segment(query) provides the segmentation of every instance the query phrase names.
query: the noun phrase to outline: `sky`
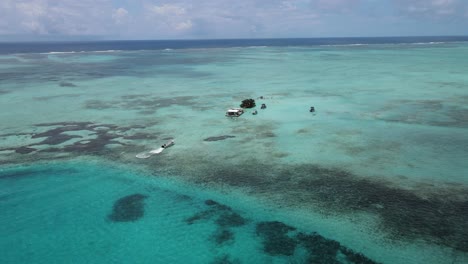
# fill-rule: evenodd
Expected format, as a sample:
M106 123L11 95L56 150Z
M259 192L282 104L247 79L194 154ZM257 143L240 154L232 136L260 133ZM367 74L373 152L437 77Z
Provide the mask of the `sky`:
M468 35L468 0L171 0L5 0L0 0L0 41L32 40L148 39L210 39L233 38L343 37L404 36Z

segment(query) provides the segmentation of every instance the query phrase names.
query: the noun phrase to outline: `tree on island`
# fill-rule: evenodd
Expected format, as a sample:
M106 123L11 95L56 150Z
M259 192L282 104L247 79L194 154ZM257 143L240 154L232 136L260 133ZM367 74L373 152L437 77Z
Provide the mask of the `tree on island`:
M256 106L255 101L254 99L247 99L243 100L240 106L242 108L252 108Z

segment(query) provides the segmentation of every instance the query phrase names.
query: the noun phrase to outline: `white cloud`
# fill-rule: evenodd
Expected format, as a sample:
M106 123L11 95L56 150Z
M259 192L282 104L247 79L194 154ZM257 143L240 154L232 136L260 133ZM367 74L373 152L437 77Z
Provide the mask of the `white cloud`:
M146 6L146 23L149 23L149 26L151 34L160 35L164 35L168 37L176 37L181 35L193 28L194 24L192 19L194 14L190 14L187 10L187 6L189 9L191 5L175 4L147 5Z
M177 30L187 30L191 28L192 28L193 25L191 20L187 20L187 21L182 22L176 25L175 28Z
M361 0L315 0L313 2L317 8L328 11L337 12L350 11L352 10L361 3Z
M447 17L455 14L458 12L464 12L467 8L467 2L462 1L458 0L393 0L398 9L404 13L417 16L417 15L430 16Z
M112 21L112 11L111 0L82 0L78 1L72 0L62 0L58 1L50 0L1 0L0 13L3 21L7 23L0 23L0 32L4 32L4 34L21 34L54 35L94 35L107 34L110 30L109 26Z
M155 14L159 15L170 16L174 15L176 16L180 16L186 14L185 8L181 7L177 5L165 4L164 4L160 6L154 5L156 6L152 6L150 10L154 12Z
M468 14L468 0L236 0L114 0L0 0L0 35L14 34L35 36L39 35L50 36L119 36L123 38L201 38L295 37L346 35L366 35L365 28L374 28L373 24L381 25L381 30L373 30L385 34L385 23L394 28L392 32L397 32L396 27L400 25L404 31L408 26L403 24L425 25L428 21L434 24L440 23L441 32L445 32L444 21L447 21L447 28L454 25L453 21L462 22L455 31L464 33Z
M126 9L122 8L118 8L113 11L112 17L114 20L116 24L124 24L128 19L129 13Z

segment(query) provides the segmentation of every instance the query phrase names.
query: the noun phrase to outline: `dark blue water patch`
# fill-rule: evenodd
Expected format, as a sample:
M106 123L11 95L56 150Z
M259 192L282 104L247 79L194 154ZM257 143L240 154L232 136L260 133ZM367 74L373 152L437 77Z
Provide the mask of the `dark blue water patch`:
M74 83L83 80L97 79L118 76L144 77L151 76L171 76L181 78L204 78L212 75L209 73L196 70L193 66L204 64L216 63L228 59L221 56L199 56L195 57L188 54L170 55L159 52L144 52L130 54L120 53L110 61L90 62L84 61L89 54L77 54L55 55L56 56L63 57L61 61L47 59L47 55L34 56L32 55L23 55L28 58L28 62L20 65L16 64L9 67L0 72L0 78L5 81L9 81L17 83L45 83L54 82L60 86L70 88L75 88ZM68 80L64 83L63 79ZM78 58L81 60L74 60Z
M30 177L49 176L63 176L61 175L67 176L65 175L75 174L79 172L78 170L72 168L69 168L65 169L32 169L12 170L0 171L0 179L17 179Z
M360 37L338 38L300 38L278 39L225 39L203 40L152 40L130 41L81 41L59 42L40 42L0 43L0 54L29 53L54 52L106 51L121 50L129 51L150 50L179 49L208 48L250 47L255 46L286 47L301 47L325 45L375 44L429 43L440 42L461 42L468 41L468 36L430 36L416 37Z
M133 222L138 220L144 216L144 201L148 196L141 194L133 194L121 198L116 201L113 206L111 214L108 215L108 219L113 222Z

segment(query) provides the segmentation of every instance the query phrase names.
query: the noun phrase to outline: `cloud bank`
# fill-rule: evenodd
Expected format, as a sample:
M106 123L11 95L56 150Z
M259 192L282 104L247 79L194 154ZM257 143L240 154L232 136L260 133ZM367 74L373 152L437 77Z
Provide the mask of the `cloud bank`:
M455 35L468 34L468 1L462 0L236 0L171 0L59 0L1 0L0 5L0 36L26 35L33 39L37 37L52 36L71 37L94 36L104 38L143 39L192 38L243 38L266 37L296 37L406 35L419 32L423 35Z

